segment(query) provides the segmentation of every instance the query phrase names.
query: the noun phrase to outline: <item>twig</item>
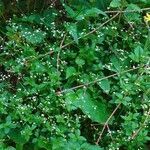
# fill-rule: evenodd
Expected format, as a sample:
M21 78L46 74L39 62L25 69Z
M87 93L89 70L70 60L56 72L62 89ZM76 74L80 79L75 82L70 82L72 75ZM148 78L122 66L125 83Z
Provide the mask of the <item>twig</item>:
M136 137L143 128L144 128L146 123L149 118L150 114L150 109L149 107L148 113L144 121L139 128L139 129L136 130L131 137L132 140L136 138ZM145 67L146 70L147 68L147 71L150 67L148 67L150 62L150 57ZM147 23L148 29L149 31L149 27ZM146 74L147 74L147 73L146 72ZM146 93L147 93L147 92L146 91Z
M65 89L61 91L56 92L58 93L58 95L63 93L71 91L77 89L84 87L86 87L90 85L98 82L106 79L111 78L115 76L120 75L120 74L129 72L137 69L141 67L139 65L138 67L126 70L121 72L122 73L117 73L104 77L90 82L76 86L69 89Z
M133 140L138 134L141 130L142 128L142 126L132 135L131 139Z
M118 10L112 11L110 10L111 11L106 11L104 12L108 14L115 13L126 13L139 12L146 11L150 10L150 7L146 8L143 8L139 10L141 11L137 10L122 10L124 11Z
M112 17L103 23L98 27L88 33L83 36L78 38L78 40L86 37L95 32L102 27L114 19L120 14L118 13L116 14ZM50 54L51 53L51 54L55 51L51 51L51 52L48 52L44 54L37 56L39 57L34 57L33 60L36 59L42 58ZM76 41L73 40L72 41L62 46L61 49L63 49L72 44ZM27 57L29 58L25 58L27 59L31 59L31 57Z
M108 118L104 125L102 130L101 133L100 133L98 138L96 142L96 145L98 145L100 141L104 131L108 124L110 120L116 112L120 106L121 104L120 102L117 106Z
M108 130L108 134L109 133L112 140L113 140L113 138L111 132L111 131L108 124L106 126Z
M104 12L109 14L110 13L118 13L112 17L105 22L95 29L91 31L82 37L79 37L78 40L84 38L89 35L95 32L99 29L105 25L109 22L116 18L120 13L129 12L127 13L138 12L138 10L125 10L123 11L118 10L114 11L106 11ZM33 61L35 59L39 59L44 57L48 55L53 53L55 51L50 51L52 52L48 52L44 54L40 55L37 57L29 57L25 59L29 59L33 58ZM61 49L65 48L70 45L74 43L74 40L70 42L64 45L63 45ZM150 10L150 8L145 8L141 9L141 11L145 11Z
M67 34L65 34L60 44L60 50L58 51L57 58L57 71L59 71L59 66L60 58L60 54L63 44L65 40L65 38Z
M132 140L136 138L136 137L139 133L145 126L147 121L148 121L150 114L150 108L148 112L148 113L144 121L139 128L131 137Z
M58 0L54 0L52 4L50 5L55 5L55 2Z
M101 24L101 25L89 32L83 36L78 38L78 40L79 40L86 37L95 32L108 23L117 17L120 13L118 13L112 17L105 22ZM61 47L64 48L65 48L75 42L73 41L75 40L71 41L71 42L66 44L63 46Z

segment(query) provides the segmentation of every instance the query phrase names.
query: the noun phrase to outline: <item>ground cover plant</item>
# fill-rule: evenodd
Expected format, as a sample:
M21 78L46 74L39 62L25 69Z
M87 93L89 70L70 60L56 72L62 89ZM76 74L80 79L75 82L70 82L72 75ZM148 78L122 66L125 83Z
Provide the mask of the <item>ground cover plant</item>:
M0 25L0 150L95 150L132 150L137 149L146 150L150 149L150 120L149 116L150 112L150 79L149 75L150 53L150 0L0 0L0 16L1 20Z

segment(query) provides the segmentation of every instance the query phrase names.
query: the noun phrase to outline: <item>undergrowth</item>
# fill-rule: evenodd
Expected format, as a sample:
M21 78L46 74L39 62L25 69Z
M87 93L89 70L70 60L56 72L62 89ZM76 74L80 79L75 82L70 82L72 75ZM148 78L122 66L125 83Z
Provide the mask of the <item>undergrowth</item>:
M150 138L149 118L150 110L150 80L149 76L150 50L150 39L149 26L150 16L144 17L150 10L150 2L146 0L74 0L0 0L0 15L1 19L0 28L0 150L79 150L132 150L137 149L148 150Z

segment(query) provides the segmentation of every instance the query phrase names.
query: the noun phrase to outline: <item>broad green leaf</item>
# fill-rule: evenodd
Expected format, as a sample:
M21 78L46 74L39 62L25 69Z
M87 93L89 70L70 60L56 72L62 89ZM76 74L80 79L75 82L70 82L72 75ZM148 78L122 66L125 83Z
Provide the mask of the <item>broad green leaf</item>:
M106 10L107 8L108 6L109 8L109 5L111 1L112 0L92 0L95 1L96 4L95 4L98 8L102 10Z
M143 52L144 52L142 47L138 46L139 47L136 47L134 51L136 58L139 58L140 59L143 54Z
M73 38L76 43L78 44L78 36L77 29L77 25L73 23L69 24L68 25L67 23L66 28L69 33Z
M63 3L63 5L66 11L71 18L74 18L76 14L72 8L68 6Z
M117 7L120 7L121 5L121 0L112 0L110 4L110 7L115 7L113 8Z
M105 150L99 146L95 145L92 145L88 143L85 143L81 145L81 148L85 150Z
M37 142L39 143L37 144L39 148L43 148L47 150L51 149L52 145L51 145L50 141L46 140L47 139L41 136L42 137L38 138Z
M77 108L78 104L78 99L77 101L78 98L76 93L74 92L70 92L66 94L65 99L66 106L68 111L75 110Z
M78 57L77 57L75 61L77 65L82 66L85 64L85 61L82 59Z
M24 136L22 136L20 132L22 132L16 129L13 130L11 130L9 134L10 139L12 139L15 143L19 144L24 145L27 141ZM19 138L18 139L18 137L19 137Z
M20 20L27 22L34 23L40 23L41 22L40 17L41 16L37 14L33 14L29 16L22 16L24 17Z
M34 44L38 44L44 41L44 39L46 35L46 33L40 30L33 30L30 28L23 28L21 32L21 36L26 39L27 42Z
M121 71L121 63L117 57L113 56L112 55L111 60L112 64L115 69L114 70L118 72Z
M40 23L42 21L44 24L45 25L50 28L51 28L51 23L54 22L55 18L56 18L57 12L52 9L46 9L43 13L41 18L39 19L41 19Z
M104 15L102 16L108 17L106 13L97 8L94 8L94 7L90 9L86 9L86 10L81 12L81 14L80 12L78 16L77 14L76 20L82 20L86 18L87 17L95 17L99 15Z
M43 64L38 61L34 61L31 66L32 71L35 72L42 72L46 71L46 69Z
M110 83L108 79L103 79L105 80L100 80L102 81L98 82L98 84L102 89L104 92L109 93L110 89Z
M11 123L11 116L7 116L6 119L6 121L8 124Z
M67 94L66 95L66 104L71 106L69 107L75 109L78 108L80 108L83 112L85 114L93 121L101 123L104 123L106 120L109 114L109 110L108 112L107 107L103 102L93 99L87 92L85 92L82 90L78 90L77 93L71 92ZM70 106L66 106L68 107Z
M68 67L66 71L66 78L68 78L72 76L76 73L76 69L73 67Z
M107 17L107 14L99 9L97 8L93 8L86 10L85 15L86 16L91 16L100 15L100 14Z
M125 12L124 14L126 19L127 19L127 21L129 21L129 22L133 22L133 21L140 21L140 15L139 15L139 12L141 12L141 10L139 6L134 4L129 4L128 7L126 8L126 11L134 10L137 11L137 12L132 12L132 13ZM138 12L138 13L137 13Z
M90 118L91 118L92 121L95 121L100 123L104 123L108 117L109 113L108 112L107 107L103 102L95 100L96 99L92 99L92 97L87 93L83 93L85 92L81 90L77 92L78 96L78 104L77 106Z
M144 56L145 56L143 48L141 46L137 46L134 50L134 53L132 53L129 55L131 59L135 61L135 62L139 62L143 60Z
M17 149L11 146L8 147L4 150L15 150Z

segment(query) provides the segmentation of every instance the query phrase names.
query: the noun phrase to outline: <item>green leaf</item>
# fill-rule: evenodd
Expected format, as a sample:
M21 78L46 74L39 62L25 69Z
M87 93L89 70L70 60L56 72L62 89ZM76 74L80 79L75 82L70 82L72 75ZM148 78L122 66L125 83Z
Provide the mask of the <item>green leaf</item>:
M91 16L100 15L100 14L107 17L107 14L104 12L97 8L90 8L92 9L87 9L85 13L85 16Z
M77 105L78 101L78 99L77 101L78 97L77 94L73 92L70 92L66 94L65 99L66 106L68 111L75 110L76 109L78 104Z
M51 28L51 23L54 22L54 21L56 17L57 13L57 12L53 10L55 9L46 9L43 13L42 17L39 19L41 19L40 23L41 21L45 24L43 25L47 25L46 26Z
M16 129L14 129L10 131L9 135L10 139L12 139L15 143L19 144L24 145L27 141L24 136L22 136L20 132L22 132ZM19 137L19 138L18 139L18 137Z
M79 20L77 21L82 20L88 17L95 17L99 15L104 15L102 16L108 17L106 13L97 8L94 8L94 7L90 9L85 9L87 10L80 12L82 13L78 13L80 14L76 16L76 20Z
M86 150L105 150L99 146L95 145L92 145L88 143L85 143L81 145L81 149Z
M23 18L21 20L25 22L34 23L40 23L41 21L40 20L40 16L37 14L33 14L29 16L23 16Z
M118 72L122 71L121 70L121 63L117 57L113 56L111 58L112 65L114 66L114 70Z
M34 44L38 44L42 42L43 42L44 38L46 37L46 33L40 30L33 30L30 28L23 28L21 31L21 36L26 39L27 42Z
M74 10L70 7L66 5L63 3L63 5L66 11L71 18L74 18L76 14Z
M110 4L110 7L117 8L115 7L120 7L121 5L121 0L112 0Z
M7 116L6 121L9 125L11 122L11 116Z
M68 25L67 23L66 28L69 33L73 38L76 43L78 44L78 36L77 29L77 25L73 23L69 24Z
M37 144L39 148L43 148L47 150L51 149L52 145L51 145L50 141L46 140L47 139L41 136L42 137L38 138L38 144Z
M78 57L77 57L75 61L77 65L82 66L85 64L85 61L82 59Z
M125 12L124 14L126 18L127 21L131 22L136 21L140 21L140 17L139 13L136 13L139 12L141 12L141 10L139 6L134 4L129 4L127 8L124 10L127 11L133 10L138 11L136 12L129 13Z
M73 67L68 67L66 71L66 78L68 78L72 76L76 73L76 69Z
M134 53L132 53L129 55L131 59L135 61L135 62L139 62L142 61L145 55L144 56L144 51L142 47L141 46L137 46L134 50Z
M71 106L69 107L74 109L79 108L83 111L84 115L85 114L93 121L99 122L100 123L104 123L108 117L109 115L109 110L108 112L107 107L103 102L95 100L96 99L92 99L92 98L88 93L83 91L84 90L78 90L77 93L71 92L67 94L66 95L66 102L67 100L66 104Z
M31 68L33 72L42 72L46 71L46 70L43 64L39 61L34 61L32 64Z
M14 147L10 146L5 149L6 150L16 150Z
M109 5L111 1L112 0L92 0L95 1L97 7L102 10L107 10L107 7L109 7Z
M98 84L102 89L104 92L109 93L110 89L110 83L108 79L105 79L99 82L98 83Z
M138 46L139 47L136 47L134 51L135 55L135 57L140 59L143 54L143 52L144 52L142 47Z

